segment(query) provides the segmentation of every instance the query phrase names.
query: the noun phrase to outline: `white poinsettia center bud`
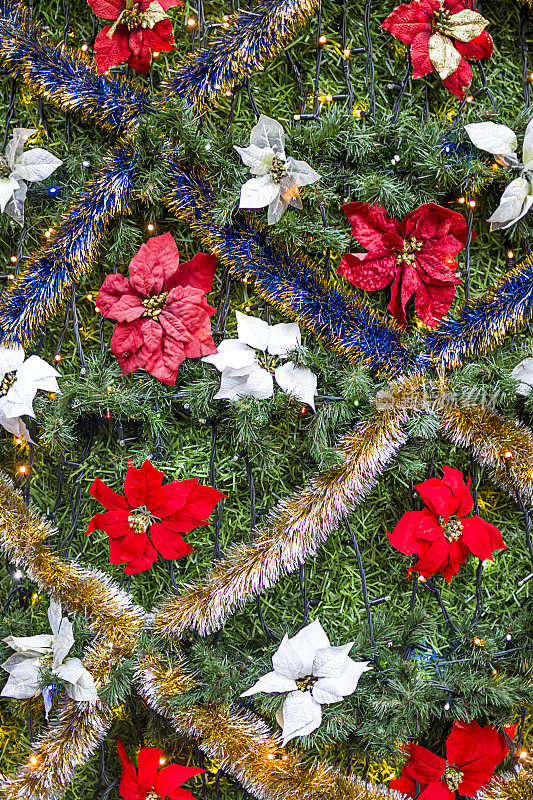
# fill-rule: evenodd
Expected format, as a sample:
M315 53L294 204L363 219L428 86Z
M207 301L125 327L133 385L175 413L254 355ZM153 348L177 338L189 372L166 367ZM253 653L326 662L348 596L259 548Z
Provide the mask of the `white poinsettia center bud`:
M11 371L13 372L6 373L3 378L0 384L0 396L5 396L16 381L16 371Z
M8 178L12 170L11 169L7 160L4 155L0 154L0 178Z
M307 675L300 678L295 681L298 688L301 692L311 691L318 680L318 678L312 675Z
M159 295L147 298L141 302L146 309L143 316L149 317L155 319L159 316L166 302L169 292L167 291Z
M443 528L445 536L448 542L456 541L462 537L463 533L463 526L461 521L454 516L452 516L447 523L444 524L444 519L439 516L439 525Z
M284 178L288 178L289 176L284 163L281 159L276 156L274 156L272 160L272 165L270 171L270 175L272 179L275 184L279 185Z
M423 248L423 242L419 242L414 236L410 239L404 241L404 245L401 251L399 251L396 257L396 262L398 265L403 264L415 264L415 255Z
M454 766L447 765L444 771L443 776L444 781L448 789L453 792L457 791L463 779L464 773L458 769Z
M133 0L126 0L126 6L108 32L107 36L111 38L119 25L126 25L130 31L140 27L153 29L156 23L169 17L164 11L159 2L154 1L143 11L139 10L140 3Z
M160 519L152 515L148 510L146 506L140 506L133 510L131 514L128 517L128 523L135 533L146 533L154 522L160 522Z

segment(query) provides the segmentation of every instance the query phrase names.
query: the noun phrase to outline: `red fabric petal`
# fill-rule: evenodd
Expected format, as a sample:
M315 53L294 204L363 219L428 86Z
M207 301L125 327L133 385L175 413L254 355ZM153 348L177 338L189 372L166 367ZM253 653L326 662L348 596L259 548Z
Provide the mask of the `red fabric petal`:
M201 289L203 293L208 294L212 288L213 277L216 269L216 256L204 253L197 253L190 261L180 265L179 269L168 279L165 285L165 290L169 290L178 286L192 286L190 287Z
M474 720L468 723L461 721L454 721L451 735L447 739L447 759L450 764L455 764L465 774L458 790L463 794L475 794L481 787L485 785L493 774L496 766L503 761L508 752L503 735L491 726L480 727Z
M427 510L406 512L399 520L392 533L386 532L390 543L393 547L406 555L411 555L415 554L420 555L425 551L427 544L417 540L416 533L420 525L427 517L429 513Z
M182 766L178 764L170 764L159 771L155 785L156 792L162 799L168 796L173 797L172 792L185 782L197 775L205 772L205 770L193 767Z
M450 514L461 517L470 513L473 507L473 499L470 490L471 479L469 475L467 483L464 482L463 475L461 471L442 464L443 476L442 482L450 489L451 495L449 506Z
M423 482L414 485L414 487L422 499L425 504L436 517L443 517L445 523L448 522L450 514L450 507L453 501L453 494L451 489L443 480L436 478L431 478Z
M426 784L439 781L443 773L446 766L446 761L425 748L413 743L409 743L403 748L408 755L408 761L404 767L404 771L407 776L421 783Z
M467 225L462 215L457 212L447 209L434 203L429 203L422 205L405 217L400 226L400 235L407 239L414 236L419 241L425 242L431 240L431 250L427 251L433 253L445 242L445 252L438 251L438 255L457 255L466 244L467 234Z
M125 494L132 509L141 506L146 505L149 510L158 509L161 507L163 499L161 488L164 477L164 473L158 470L146 459L140 469L136 469L132 462L128 462L128 467L124 485Z
M414 565L408 571L418 572L425 577L432 577L438 572L447 560L450 550L450 546L443 533L443 535L432 542Z
M214 508L220 500L227 496L213 487L197 484L188 495L183 511L199 518L203 520L207 520Z
M145 29L145 36L147 44L152 52L170 52L175 46L173 25L171 19L166 19L157 22L153 29Z
M484 59L488 59L492 56L493 48L493 40L490 34L486 30L469 42L461 42L454 39L454 44L456 48L464 58L472 60Z
M127 575L135 574L150 569L154 562L157 560L158 556L157 552L152 543L146 538L145 550L138 556L127 561L124 572Z
M143 351L143 338L141 326L141 322L137 320L133 323L117 323L114 327L110 345L112 351L124 375L135 371L141 368L145 365L148 356Z
M417 800L454 800L455 796L455 792L450 791L443 782L439 781L440 782L432 782L425 787L419 796Z
M408 795L412 797L416 794L416 782L404 774L404 770L402 770L402 773L399 779L396 779L389 782L389 789L398 791Z
M147 37L145 35L147 29L137 28L129 31L128 45L130 50L130 56L128 59L128 65L135 71L141 74L145 74L149 72L152 59L152 54Z
M122 537L128 534L130 530L130 526L128 522L129 510L121 510L117 511L113 511L98 513L90 520L86 535L96 530L104 531L108 536L115 537Z
M166 270L159 260L156 253L150 248L148 244L143 244L130 262L129 267L130 280L133 287L138 293L144 297L158 295L162 293L164 284L166 279ZM153 237L156 239L161 237Z
M429 40L432 34L431 29L429 28L417 34L412 43L410 51L413 68L412 79L417 79L433 71L433 66L429 54Z
M128 757L119 738L117 744L117 748L122 767L121 772L121 779L119 787L119 793L124 800L144 800L145 794L141 792L138 782L136 769Z
M99 479L95 479L89 489L89 493L100 503L109 510L125 509L129 508L126 498L110 489L106 484Z
M170 8L179 5L184 5L183 0L158 0L160 4L164 11L166 11ZM149 4L152 0L143 0Z
M122 322L129 322L141 316L145 310L142 304L142 299L139 295L133 288L129 280L124 276L119 273L106 276L96 300L96 304L104 317L113 319Z
M472 68L464 58L462 58L457 69L452 75L442 81L445 86L456 96L461 100L462 100L472 81Z
M179 533L172 531L166 523L155 523L151 525L150 532L151 539L153 544L157 550L164 558L173 560L181 558L193 552L193 548L187 543Z
M155 784L158 769L160 765L160 759L162 755L162 750L157 747L143 747L140 751L137 760L138 776L140 788L147 793L152 790Z
M96 62L98 75L105 72L112 67L128 61L130 56L129 37L127 26L123 25L118 25L111 39L107 35L111 28L110 25L103 28L97 35L94 46L94 57Z
M463 531L462 542L473 555L483 560L488 559L493 560L492 554L494 550L501 549L506 549L500 530L494 525L476 516L462 519Z
M387 255L383 257L374 257L374 253L360 254L347 253L342 258L337 273L345 277L354 285L368 291L373 291L381 289L390 284L394 277L395 269L395 256Z
M350 221L352 235L365 247L370 250L374 250L381 246L390 251L402 249L403 245L403 240L398 234L399 221L394 218L389 218L384 208L375 204L360 202L354 202L341 206Z
M125 8L126 4L125 0L88 0L89 4L96 16L109 20L116 20Z
M164 496L163 506L157 511L156 515L163 518L174 514L183 508L189 495L198 482L199 478L190 478L182 481L173 481L164 485L162 488L163 498Z
M417 35L426 30L431 30L431 26L430 22L433 15L421 7L420 3L416 2L409 4L403 4L396 7L383 23L381 27L390 32L393 36L406 44L411 44Z

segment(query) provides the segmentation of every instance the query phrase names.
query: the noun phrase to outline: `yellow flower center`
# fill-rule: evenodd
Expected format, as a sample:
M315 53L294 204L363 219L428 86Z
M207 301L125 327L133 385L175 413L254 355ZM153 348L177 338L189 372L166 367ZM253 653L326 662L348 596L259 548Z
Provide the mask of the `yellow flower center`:
M415 254L423 248L423 242L419 242L414 236L410 239L404 241L404 245L401 251L399 251L396 257L396 262L398 265L405 264L415 264Z
M4 155L0 154L0 178L6 178L10 176L11 170L9 166L8 162Z
M289 177L288 172L286 171L284 162L276 156L274 156L272 162L270 173L272 179L275 184L279 185L283 179Z
M295 681L297 685L299 690L303 692L307 691L311 691L313 687L318 680L318 678L312 675L307 675Z
M147 298L141 302L145 308L144 316L156 319L162 311L169 293L168 291L159 295Z
M13 371L6 374L2 380L0 384L0 396L4 396L8 394L9 389L13 386L16 380L16 373L17 372Z
M139 28L154 28L156 23L168 17L159 3L155 0L143 11L138 10L140 3L135 0L126 0L126 6L117 19L113 24L107 34L108 38L112 38L116 30L119 25L126 25L129 31Z
M132 511L132 512L128 517L128 523L133 531L137 533L146 533L154 522L158 522L161 520L153 516L148 510L146 506L140 506Z
M452 516L446 524L443 524L444 521L442 517L439 517L439 523L443 529L446 539L450 542L455 541L461 538L463 534L463 529L462 522L458 519L456 517Z
M445 782L448 789L453 792L457 791L463 779L464 773L457 769L456 767L447 765L444 771L443 777Z

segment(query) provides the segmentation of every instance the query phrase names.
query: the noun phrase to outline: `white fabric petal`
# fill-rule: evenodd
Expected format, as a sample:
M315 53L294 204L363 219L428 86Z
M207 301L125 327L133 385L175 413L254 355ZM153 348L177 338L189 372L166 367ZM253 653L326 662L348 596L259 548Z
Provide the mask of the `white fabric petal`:
M522 160L526 165L533 160L533 119L529 121L529 122L526 128L523 145L523 156Z
M301 334L299 325L296 323L282 323L269 327L268 334L268 343L267 348L269 353L273 355L286 356L292 350L298 347L301 343Z
M309 368L298 368L291 361L279 366L275 370L275 378L277 383L284 392L309 405L315 410L314 398L316 394L317 386L317 377Z
M58 391L56 378L62 376L57 370L45 361L36 355L32 355L21 365L17 372L17 379L34 384L39 389L43 389L49 391Z
M511 377L520 382L517 388L517 393L526 396L530 393L533 386L533 358L526 358L514 367L510 374Z
M262 114L257 123L252 130L250 136L250 145L254 145L259 148L269 148L273 150L277 157L284 161L285 159L285 138L283 128L279 122Z
M3 414L0 407L0 425L10 433L23 440L34 444L26 425L20 417L8 418Z
M354 644L352 642L339 646L333 646L329 645L316 651L312 670L312 674L317 677L324 678L334 678L339 676L342 672L349 653Z
M62 620L62 607L60 602L53 599L51 599L49 605L47 614L50 627L54 635L57 635L60 631L61 624Z
M10 348L0 347L0 375L2 379L9 372L17 371L23 363L25 358L25 351L21 348Z
M18 189L19 185L18 181L10 178L0 178L0 211L4 212L5 209L8 202L13 196L15 191Z
M31 182L41 181L49 177L63 162L51 153L41 148L33 148L26 152L22 153L16 161L10 177L25 180Z
M18 225L23 226L24 222L24 205L28 188L26 183L22 180L18 182L18 187L13 194L13 195L5 206L4 213L13 219Z
M278 185L274 183L270 175L269 174L256 178L251 178L241 187L239 208L255 209L264 207L268 205L274 200L279 197L280 190Z
M278 193L269 204L268 208L267 221L268 225L276 224L283 215L288 207L288 202L283 198L279 192L279 186L278 189Z
M27 679L20 679L13 675L10 675L0 694L3 697L8 697L16 699L25 699L36 696L40 693L38 670L32 676L28 675Z
M270 327L266 321L256 317L247 315L239 311L236 311L237 329L239 341L259 350L266 351L269 346Z
M16 162L22 154L24 146L27 140L37 133L37 129L14 128L12 137L6 146L5 151L5 156L8 162L10 169L13 169Z
M260 175L265 175L269 173L271 168L273 159L275 155L274 151L271 147L263 148L258 147L255 145L251 145L245 148L234 146L234 149L239 153L244 164L250 167L251 174Z
M233 370L235 375L240 373L237 371L243 370L242 374L246 374L257 359L254 350L249 347L241 341L237 339L227 339L218 344L218 353L201 358L203 362L212 364L221 372L229 368Z
M29 637L18 637L8 636L3 641L17 653L22 654L26 657L37 657L51 651L54 636L48 633ZM1 666L5 668L5 663Z
M312 674L313 661L317 650L329 646L329 640L319 621L315 620L290 639L286 635L272 659L274 669L278 674L295 679Z
M491 230L497 230L506 228L513 224L526 214L533 203L533 196L529 195L530 189L530 184L525 178L519 177L511 182L504 191L500 200L500 204L496 210L488 220L491 224Z
M341 673L334 677L324 677L319 679L314 686L312 690L313 697L319 704L328 704L339 702L345 697L351 695L356 689L360 678L363 673L370 670L369 662L355 662L349 657L345 659Z
M289 691L294 691L298 689L296 682L294 680L278 674L274 671L272 671L262 677L249 689L240 695L242 697L247 697L259 692L268 693L277 693Z
M285 167L293 183L298 187L309 185L318 181L322 176L317 172L305 161L299 161L289 157L286 162Z
M221 382L219 391L214 395L214 399L226 399L235 401L243 397L255 397L258 399L266 399L272 396L273 392L273 380L270 373L256 365L249 369L247 375L238 375L232 370L223 370L221 377Z
M69 684L66 688L67 693L70 698L79 702L90 702L95 703L98 697L93 677L85 668L81 660L77 658L71 658L54 670L54 674L65 681Z
M74 638L72 630L72 624L67 618L63 618L61 624L59 632L56 636L53 645L53 652L54 654L52 667L55 669L62 663L70 651L74 643Z
M33 400L38 389L30 383L29 385L17 380L8 391L6 395L0 398L0 407L3 414L9 419L18 417L24 415L35 416L32 405Z
M494 155L515 154L518 146L517 138L514 132L508 126L488 121L486 122L468 124L464 126L466 132L473 144L478 148L486 151Z
M288 694L283 706L283 745L297 736L304 736L309 734L315 730L320 726L322 719L322 712L321 707L313 698L310 692L304 692L299 691Z

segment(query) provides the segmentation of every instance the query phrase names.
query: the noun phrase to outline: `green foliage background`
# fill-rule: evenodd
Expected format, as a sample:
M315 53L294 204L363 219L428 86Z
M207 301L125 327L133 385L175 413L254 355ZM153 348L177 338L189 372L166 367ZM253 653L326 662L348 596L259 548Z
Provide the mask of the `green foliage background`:
M59 458L67 460L65 490L55 518L58 544L68 533L76 490L80 486L80 514L69 555L121 579L121 568L109 565L105 534L83 535L88 521L97 509L87 490L96 476L120 491L129 459L139 466L147 456L172 480L196 475L207 484L213 420L217 422L216 484L227 495L220 543L222 550L250 536L250 504L244 450L251 464L259 509L271 509L317 469L336 458L331 449L337 438L372 409L369 400L379 387L369 374L348 366L310 335L293 358L318 372L319 395L341 399L319 401L316 414L301 415L299 403L278 392L270 401L212 402L219 376L214 368L192 361L181 366L176 387L166 387L142 372L123 379L108 346L113 325L104 323L106 350L102 357L95 300L103 275L117 267L124 275L152 220L159 232L172 231L184 261L201 248L184 225L166 217L158 198L165 171L157 147L167 133L180 145L184 156L201 162L216 176L219 197L216 218L231 221L246 171L231 145L246 144L255 118L245 90L237 92L233 126L225 136L232 97L220 97L199 124L180 104L138 133L142 158L137 178L139 199L134 217L116 224L98 273L78 284L77 306L87 371L80 381L80 359L70 327L61 352L62 396L36 401L37 421L31 428L39 443L31 475L31 502L45 514L53 513ZM296 746L360 774L368 757L370 778L387 781L400 766L397 744L410 739L437 746L454 718L472 717L499 724L517 719L531 697L531 625L528 602L533 583L517 584L531 569L525 543L524 520L517 506L480 473L480 514L501 528L507 547L484 572L485 614L473 631L468 624L475 607L473 558L449 585L439 583L444 602L460 631L451 641L433 595L421 588L415 615L407 616L411 591L407 559L390 547L385 534L411 505L410 483L425 478L430 461L471 469L469 454L442 441L435 420L424 416L412 421L409 441L372 494L350 519L362 551L371 600L390 595L390 601L375 610L376 645L391 680L385 684L370 673L361 680L361 689L341 706L327 707L321 730ZM349 56L357 113L350 115L340 103L321 101L321 121L297 126L291 118L298 109L297 87L283 53L250 81L258 110L284 123L290 153L309 162L324 178L306 192L304 212L289 211L270 233L276 240L302 246L321 260L330 246L332 271L352 241L340 205L354 199L383 203L391 215L401 216L425 202L435 201L461 211L458 198L468 192L476 201L472 255L472 291L483 292L506 267L505 252L512 246L518 260L525 255L525 238L533 234L533 219L527 217L504 234L491 234L486 221L510 177L480 154L444 153L443 143L466 141L461 126L453 126L457 100L432 78L409 84L397 123L389 121L394 97L387 84L400 82L404 67L404 47L378 27L395 4L390 0L372 7L371 21L376 77L377 122L374 126L361 115L368 107L362 52ZM198 693L175 701L234 699L268 668L273 647L263 633L253 602L230 619L219 639L189 640L186 647L202 682ZM347 531L339 530L307 565L311 618L319 617L333 644L355 640L353 656L362 659L370 655L359 574ZM39 183L25 206L30 228L24 250L31 253L111 144L108 137L71 119L71 142L65 142L63 114L46 108L53 136L43 144L65 162L49 182L62 190L54 200ZM496 42L486 79L501 105L495 112L486 94L466 105L463 122L492 118L522 131L529 117L523 103L517 3L488 1L483 6ZM111 781L120 775L113 742L118 733L132 753L143 743L160 744L169 758L195 759L192 749L150 714L131 690L128 663L115 676L106 696L118 704L107 769ZM482 391L498 408L532 423L533 403L518 401L508 372L532 349L528 330L509 338L499 351L457 371L452 380L459 391ZM304 613L297 573L283 580L261 600L266 622L277 637L297 631ZM327 38L318 92L323 97L343 92L339 2L323 0L322 19ZM27 748L26 707L0 702L0 770L9 774ZM188 536L195 553L176 564L177 585L202 579L212 560L213 528L204 527ZM27 611L11 606L0 622L4 636L45 630L47 599L34 592ZM160 560L151 571L133 577L130 588L135 600L149 610L170 590L168 567ZM194 45L184 23L195 9L188 3L172 11L178 49L156 59L155 84ZM314 21L288 47L302 68L305 90L312 96L316 50ZM91 17L85 0L72 0L68 42L79 48L91 33ZM234 309L265 311L251 284L232 285L227 335L235 334ZM38 106L26 87L19 86L12 125L39 126ZM67 794L69 800L91 797L97 781L98 759L91 759ZM15 476L28 451L7 435L0 440L1 467ZM363 1L348 0L349 48L364 47ZM59 40L64 22L61 0L36 5L35 14ZM0 220L0 253L9 272L19 232L2 216ZM451 645L458 663L437 669L423 654L406 661L404 652L416 642L445 661ZM58 318L48 324L42 356L52 360L63 321ZM283 697L258 695L253 705L271 721ZM221 22L229 3L205 0L207 21ZM493 654L506 650L508 633L520 651L492 663ZM430 86L430 121L421 125L426 81ZM223 798L235 797L232 784L222 778L219 789ZM206 790L215 792L217 765L210 765ZM223 278L219 268L210 302L216 305ZM384 292L367 297L375 308L386 308ZM448 695L441 684L458 691L449 711L443 708ZM10 576L0 583L0 603L13 587ZM92 635L79 619L79 648ZM35 728L43 722L37 701L30 711ZM76 465L91 434L90 454L82 467ZM4 113L8 103L10 80L2 77ZM416 325L405 334L412 347L418 346ZM329 226L324 229L319 211L325 203ZM125 445L120 445L119 418L124 428ZM472 645L474 635L486 642L482 648ZM527 718L525 734L530 743L531 717Z

